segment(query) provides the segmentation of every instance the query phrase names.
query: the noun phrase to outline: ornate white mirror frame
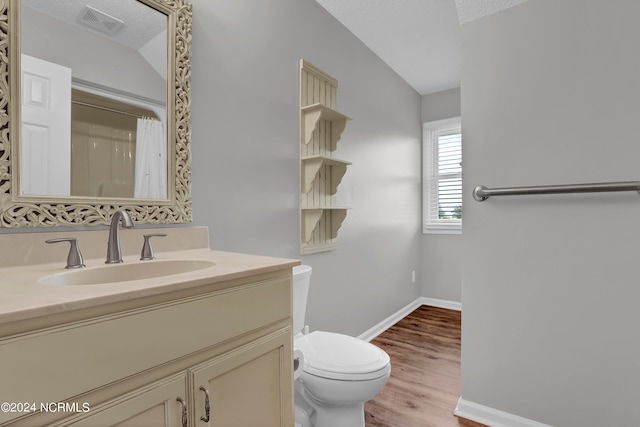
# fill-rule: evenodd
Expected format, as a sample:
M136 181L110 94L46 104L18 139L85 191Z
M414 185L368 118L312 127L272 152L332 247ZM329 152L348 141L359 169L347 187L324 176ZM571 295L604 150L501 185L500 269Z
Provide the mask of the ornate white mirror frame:
M169 138L168 175L168 196L167 200L39 196L22 196L19 191L18 160L20 127L20 59L20 0L0 0L0 227L39 227L107 224L115 210L126 209L138 223L183 223L192 221L191 194L190 111L191 38L192 34L192 5L186 0L134 0L156 9L168 17L168 26L167 105L175 108L167 108L167 129Z

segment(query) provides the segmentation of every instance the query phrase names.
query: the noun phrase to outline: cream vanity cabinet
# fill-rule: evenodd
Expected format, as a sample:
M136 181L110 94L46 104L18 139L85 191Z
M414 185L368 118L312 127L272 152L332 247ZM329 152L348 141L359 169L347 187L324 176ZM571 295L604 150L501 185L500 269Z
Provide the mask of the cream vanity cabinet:
M285 425L282 411L283 405L282 395L276 391L282 389L284 375L281 371L286 353L285 349L289 349L288 338L285 334L276 334L253 342L248 346L243 346L199 365L190 370L190 378L194 388L197 425L224 426L276 426Z
M12 334L0 338L1 371L5 401L32 402L40 409L41 403L68 405L34 413L0 413L0 425L31 426L166 426L189 427L203 426L248 427L293 426L293 386L291 314L291 267L284 268L236 278L131 300L117 302L75 312L62 313L7 325Z
M53 425L69 425L78 427L85 426L119 426L123 427L146 426L154 426L179 427L183 426L183 413L188 414L185 397L187 393L187 376L183 373L155 382L146 387L140 388L103 403L99 409L88 409L91 414L71 420L66 420ZM188 415L184 419L188 425Z

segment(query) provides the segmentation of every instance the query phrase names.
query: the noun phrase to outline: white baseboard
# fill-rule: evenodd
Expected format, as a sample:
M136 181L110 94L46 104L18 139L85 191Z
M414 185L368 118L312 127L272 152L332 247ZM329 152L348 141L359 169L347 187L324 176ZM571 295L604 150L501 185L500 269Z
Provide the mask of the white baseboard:
M489 407L472 402L460 398L454 411L454 415L461 417L487 425L491 427L551 427L551 426L518 416Z
M415 300L372 327L357 337L366 341L371 341L383 332L388 329L403 318L422 305L426 305L443 308L451 309L461 311L461 303L444 300L435 299L423 297L420 297Z
M455 310L460 311L462 310L462 303L453 301L438 299L433 298L421 297L422 304L425 305L442 308Z
M358 336L358 338L369 342L413 311L422 305L421 298L417 299L380 322Z

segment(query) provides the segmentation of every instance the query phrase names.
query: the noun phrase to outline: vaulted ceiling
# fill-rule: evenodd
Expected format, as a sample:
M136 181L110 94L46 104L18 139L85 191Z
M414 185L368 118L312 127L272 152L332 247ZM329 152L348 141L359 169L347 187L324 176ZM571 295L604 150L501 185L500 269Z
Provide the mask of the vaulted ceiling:
M460 26L466 23L482 17L519 4L528 0L315 0L373 51L417 91L423 95L460 86L461 73L460 44Z

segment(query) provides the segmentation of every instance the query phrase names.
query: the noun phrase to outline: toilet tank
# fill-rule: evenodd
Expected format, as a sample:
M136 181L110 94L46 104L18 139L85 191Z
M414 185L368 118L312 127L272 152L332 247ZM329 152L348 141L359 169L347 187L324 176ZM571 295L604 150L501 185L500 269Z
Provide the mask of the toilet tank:
M293 269L293 335L297 334L303 330L305 325L305 318L308 294L310 282L310 277L313 269L307 265L294 266Z

